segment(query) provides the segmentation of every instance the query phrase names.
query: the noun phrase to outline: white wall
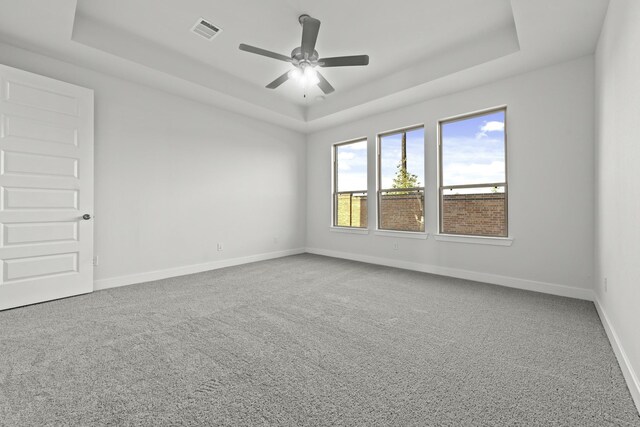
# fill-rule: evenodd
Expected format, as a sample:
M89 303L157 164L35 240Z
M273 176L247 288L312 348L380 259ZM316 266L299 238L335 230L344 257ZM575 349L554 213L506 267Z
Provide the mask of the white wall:
M261 255L304 248L305 235L305 140L303 135L252 119L210 107L143 86L121 80L6 45L0 45L0 63L93 89L95 93L95 253L99 257L99 265L94 272L99 287L194 271L184 267L203 264L201 270L224 264L236 259L249 260ZM144 275L157 270L168 270L164 274ZM224 243L224 251L217 251L216 242Z
M640 371L640 53L640 3L636 0L612 0L598 46L596 54L596 220L596 292L604 324L610 328L609 332L637 406L640 410L640 382L638 378ZM607 278L607 290L603 285Z
M308 137L307 160L307 246L311 251L388 264L571 296L590 298L593 279L593 84L593 56L580 59L386 113L313 134ZM331 204L331 144L365 135L369 142L369 192L375 194L375 141L377 133L419 123L425 123L427 192L426 228L429 233L437 232L436 147L437 119L507 104L509 207L509 231L514 240L512 246L506 247L436 241L431 236L427 241L374 235L375 219L370 214L368 236L330 232ZM375 197L369 197L369 212L375 212ZM395 242L399 244L399 250L392 249Z

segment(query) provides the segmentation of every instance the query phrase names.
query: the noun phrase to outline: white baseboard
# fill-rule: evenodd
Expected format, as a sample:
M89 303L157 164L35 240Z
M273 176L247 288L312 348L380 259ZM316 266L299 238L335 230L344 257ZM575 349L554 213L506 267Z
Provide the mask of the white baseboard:
M635 372L633 367L616 332L598 298L594 295L594 303L617 359L637 409L640 414L640 380Z
M321 255L399 268L435 274L470 280L526 290L579 299L593 301L594 294L591 290L556 284L535 281L492 274L425 264L392 259L314 248L306 248L306 252Z
M94 280L94 291L163 279L207 271L227 267L255 262L304 253L305 248L298 248L287 250L260 254L243 257L215 261L199 264L185 266L166 269L111 278Z

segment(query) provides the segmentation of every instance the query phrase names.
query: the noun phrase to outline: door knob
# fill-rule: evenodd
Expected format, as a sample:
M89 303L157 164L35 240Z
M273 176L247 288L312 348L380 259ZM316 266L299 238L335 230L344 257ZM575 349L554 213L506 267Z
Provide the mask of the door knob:
M89 220L91 219L91 215L89 214L84 214L82 217L83 220Z

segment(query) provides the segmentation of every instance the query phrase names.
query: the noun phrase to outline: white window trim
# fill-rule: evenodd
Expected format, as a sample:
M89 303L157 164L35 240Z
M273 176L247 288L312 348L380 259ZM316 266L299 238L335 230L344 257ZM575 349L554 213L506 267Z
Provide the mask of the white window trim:
M425 125L422 123L383 132L377 134L376 141L376 166L375 164L376 174L376 227L380 227L381 218L380 203L381 193L391 189L382 189L381 184L381 137L423 128L423 172L425 182L421 188L423 193L423 219L426 218L426 203L427 199L426 172L426 160L427 150ZM429 235L427 231L409 231L393 230L376 228L373 234L383 236L409 238L427 240Z
M434 234L433 237L437 241L460 243L481 244L485 245L502 246L511 246L514 239L511 237L503 237L481 236L460 235L442 234Z
M340 233L365 235L369 234L369 229L365 228L349 227L334 226L330 226L329 229L332 232Z
M366 136L332 144L331 148L331 210L330 231L336 232L356 234L369 234L368 228L364 229L359 227L352 227L335 225L336 213L335 195L337 190L336 186L337 176L337 160L335 156L336 152L336 147L340 145L346 145L364 141L367 143L367 180L369 175L368 166L369 168L368 153L369 148L368 146L369 140ZM369 198L369 193L368 188L364 192ZM367 224L369 224L369 218L367 218Z
M509 228L510 218L508 196L509 192L508 187L508 163L506 118L507 108L507 104L497 106L479 110L472 112L457 115L438 120L436 129L437 151L437 196L436 200L437 212L437 228L438 232L433 235L436 240L440 241L481 244L501 246L511 246L513 239L512 237L485 236L473 235L454 235L442 233L442 183L442 144L441 125L444 122L480 115L494 111L505 110L505 180L504 184L506 200L505 201L507 234L510 234ZM472 241L477 238L479 241ZM496 243L489 243L493 241Z
M374 231L374 235L380 236L397 238L401 238L420 239L425 240L429 238L429 233L425 232L418 232L404 231L392 230L378 229Z

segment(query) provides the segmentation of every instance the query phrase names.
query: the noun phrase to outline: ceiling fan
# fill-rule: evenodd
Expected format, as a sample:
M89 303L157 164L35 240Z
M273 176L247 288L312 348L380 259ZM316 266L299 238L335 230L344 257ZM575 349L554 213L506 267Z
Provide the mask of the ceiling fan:
M293 50L290 57L246 44L240 44L238 49L248 52L265 56L293 64L294 68L279 77L267 85L266 88L275 89L289 79L298 80L307 85L317 84L320 89L326 94L332 93L335 89L331 85L315 68L320 67L363 66L368 65L369 61L368 55L362 55L320 58L315 47L321 21L304 14L299 17L299 21L303 28L301 45Z

